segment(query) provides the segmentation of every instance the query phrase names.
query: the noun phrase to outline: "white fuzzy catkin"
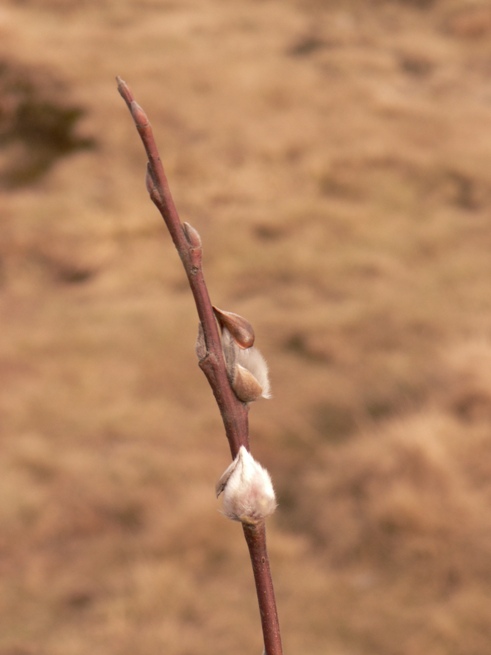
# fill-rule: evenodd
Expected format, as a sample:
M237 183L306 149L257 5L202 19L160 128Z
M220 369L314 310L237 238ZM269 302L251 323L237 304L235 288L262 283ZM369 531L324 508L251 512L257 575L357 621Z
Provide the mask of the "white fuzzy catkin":
M216 486L217 497L223 492L223 512L229 519L251 524L257 523L273 513L277 506L274 489L268 471L259 464L242 445L236 457L221 477Z

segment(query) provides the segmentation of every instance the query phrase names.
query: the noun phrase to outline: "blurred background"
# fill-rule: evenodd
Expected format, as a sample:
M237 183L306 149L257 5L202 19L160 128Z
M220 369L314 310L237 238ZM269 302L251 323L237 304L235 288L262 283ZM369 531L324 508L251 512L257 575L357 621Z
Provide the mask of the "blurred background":
M129 114L116 90L115 75L125 78L151 119L180 215L202 233L206 279L214 304L247 317L255 326L258 345L270 364L274 399L254 404L250 414L253 453L273 474L280 506L269 524L269 541L286 653L320 655L489 655L491 648L491 8L488 0L236 0L84 0L4 0L0 12L0 655L198 655L260 654L260 626L248 555L239 526L222 518L213 488L230 458L218 411L193 353L198 320L178 256L144 188L145 156Z

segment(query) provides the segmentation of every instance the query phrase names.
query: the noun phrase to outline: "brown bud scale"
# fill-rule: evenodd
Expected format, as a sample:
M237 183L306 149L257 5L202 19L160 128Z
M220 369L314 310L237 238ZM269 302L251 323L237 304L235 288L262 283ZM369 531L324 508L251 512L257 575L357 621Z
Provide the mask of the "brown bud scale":
M214 313L221 327L228 330L237 344L244 349L252 347L254 343L255 337L254 331L252 325L243 317L235 313L221 310L215 306L213 306Z

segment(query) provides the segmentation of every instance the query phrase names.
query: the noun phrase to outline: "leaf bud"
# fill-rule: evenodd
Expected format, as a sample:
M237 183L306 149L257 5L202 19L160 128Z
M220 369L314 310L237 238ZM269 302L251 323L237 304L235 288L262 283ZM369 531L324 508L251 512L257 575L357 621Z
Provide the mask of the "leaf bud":
M192 248L202 248L202 243L201 238L197 230L187 222L183 222L183 231L187 241Z

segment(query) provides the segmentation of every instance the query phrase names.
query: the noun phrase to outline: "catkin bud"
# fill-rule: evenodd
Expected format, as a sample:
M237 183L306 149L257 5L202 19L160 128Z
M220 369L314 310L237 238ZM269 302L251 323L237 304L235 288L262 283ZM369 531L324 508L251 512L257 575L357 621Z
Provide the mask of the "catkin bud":
M257 348L253 347L245 348L239 346L234 337L224 325L222 331L222 345L226 363L228 375L233 389L238 398L243 402L251 402L260 398L271 398L271 393L267 363Z
M268 368L266 361L258 349L254 347L246 349L242 349L237 352L236 366L246 370L256 381L259 392L251 400L255 400L261 397L267 399L271 399L271 391Z
M217 498L223 491L223 512L229 519L249 524L255 524L263 520L274 512L277 506L274 489L268 471L259 464L242 445L236 457L221 477L216 486Z

